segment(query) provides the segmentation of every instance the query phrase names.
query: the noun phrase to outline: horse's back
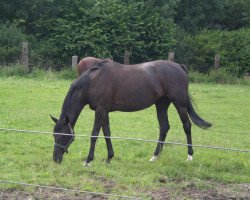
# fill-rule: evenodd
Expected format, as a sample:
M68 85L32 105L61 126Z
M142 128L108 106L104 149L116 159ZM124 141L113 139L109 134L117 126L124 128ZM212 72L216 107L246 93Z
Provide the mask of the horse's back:
M109 105L111 110L131 111L140 110L150 106L163 96L173 99L178 95L183 99L187 94L187 76L184 70L177 64L166 61L155 61L134 65L124 65L114 62L107 61L97 65L90 72L90 89L88 95L93 108L96 104Z

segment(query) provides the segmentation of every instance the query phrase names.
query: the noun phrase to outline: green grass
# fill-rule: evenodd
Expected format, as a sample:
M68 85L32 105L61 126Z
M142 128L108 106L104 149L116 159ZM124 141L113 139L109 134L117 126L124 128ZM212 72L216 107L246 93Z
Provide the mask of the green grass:
M208 187L205 182L209 180L224 183L250 183L250 153L243 153L208 149L194 148L195 153L193 162L187 162L187 147L166 145L159 159L155 163L148 162L154 151L156 144L132 141L113 140L115 155L111 165L104 165L107 154L106 145L104 139L99 139L96 147L95 158L90 168L82 167L83 160L87 155L89 148L89 138L83 138L77 137L74 143L69 147L69 154L64 156L64 161L60 166L52 163L53 139L52 135L47 135L5 132L1 131L0 136L1 140L0 151L0 179L55 186L125 195L139 196L146 198L149 191L163 187L175 188L177 194L184 183L193 181L203 184L199 187ZM218 146L243 149L250 149L250 134L249 130L250 112L250 85L242 85L196 84L190 84L190 92L193 96L197 104L196 111L208 121L213 122L213 127L207 131L192 125L193 144ZM52 131L54 125L49 115L59 116L63 100L71 82L70 80L60 79L52 75L41 78L21 77L0 77L0 127L31 130ZM115 112L110 114L110 120L112 136L129 137L151 139L158 139L158 125L154 105L150 108L136 113L127 113ZM186 143L186 138L176 111L172 105L169 110L170 130L168 134L167 141ZM89 108L85 107L75 127L76 134L91 134L94 114ZM0 189L16 187L20 189L20 186L0 184ZM168 180L162 184L161 179Z

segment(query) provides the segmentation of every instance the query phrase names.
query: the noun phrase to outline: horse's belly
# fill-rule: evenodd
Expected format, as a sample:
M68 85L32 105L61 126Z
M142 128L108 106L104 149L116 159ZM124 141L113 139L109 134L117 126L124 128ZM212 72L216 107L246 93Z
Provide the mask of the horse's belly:
M112 103L112 105L110 107L110 112L114 111L129 112L133 112L142 110L147 108L151 106L152 104L141 106L143 105L137 105L131 106L133 105L128 105L120 104Z
M142 110L149 107L155 103L155 102L161 97L152 93L150 94L151 93L144 94L140 92L138 92L138 93L125 96L121 96L120 98L113 99L111 106L111 108L113 111L117 111L130 112Z

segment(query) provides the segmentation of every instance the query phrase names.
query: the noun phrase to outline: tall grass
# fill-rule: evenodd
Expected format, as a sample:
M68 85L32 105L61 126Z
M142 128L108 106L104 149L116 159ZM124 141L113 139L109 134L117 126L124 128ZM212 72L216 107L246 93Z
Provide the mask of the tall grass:
M250 85L250 80L245 80L244 77L240 78L235 77L224 69L220 69L216 71L214 70L210 70L208 74L200 73L196 71L190 71L189 74L189 81L193 83L210 83L229 84L237 84Z
M22 65L20 64L13 64L15 65L4 66L0 66L0 77L9 77L13 76L22 77L36 78L45 79L59 79L72 80L77 77L76 71L70 68L65 68L60 71L48 70L41 69L37 68L32 69L32 71L31 71Z
M63 68L61 71L47 70L36 68L30 71L26 68L23 66L19 64L15 64L15 65L4 66L0 66L0 77L5 77L16 76L21 77L40 78L51 79L55 78L60 79L72 80L77 77L76 71L71 69L72 68ZM189 75L189 81L192 83L209 83L230 84L237 84L250 85L250 80L246 80L242 77L243 78L237 78L232 75L225 70L224 69L220 69L216 71L212 70L207 74L203 74L195 71L190 71L188 77Z

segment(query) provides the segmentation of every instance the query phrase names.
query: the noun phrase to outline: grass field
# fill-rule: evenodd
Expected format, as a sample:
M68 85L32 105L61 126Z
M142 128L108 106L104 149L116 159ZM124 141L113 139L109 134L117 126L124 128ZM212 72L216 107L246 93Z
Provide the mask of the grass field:
M123 195L129 195L144 198L149 198L153 197L157 199L157 195L168 195L169 198L192 199L192 195L185 191L191 188L197 191L214 191L218 185L233 185L250 184L250 153L245 153L215 150L211 149L194 148L195 153L193 162L187 162L187 147L166 145L159 159L155 163L148 162L154 151L156 144L132 141L113 140L115 156L110 165L104 165L107 154L106 145L104 139L99 139L96 146L95 157L90 168L82 167L83 161L89 151L89 138L83 138L77 137L69 149L69 154L65 155L62 165L57 165L52 162L53 140L52 134L48 135L17 133L1 131L0 136L1 140L0 151L0 180L18 181L22 182L53 186ZM245 85L194 84L190 84L190 92L193 96L197 104L196 111L205 119L213 123L213 127L208 130L203 130L193 125L192 128L193 144L206 145L243 149L250 149L250 132L249 128L250 114L250 86ZM50 114L59 117L63 100L71 82L67 80L60 80L49 76L45 78L22 78L12 77L0 79L0 128L9 128L44 131L52 131L53 123L49 116ZM158 125L154 105L150 108L136 113L126 113L116 112L110 114L110 120L112 136L129 137L151 139L158 139ZM169 110L170 130L168 134L167 141L186 143L186 138L180 121L175 109L172 105ZM75 127L76 134L91 134L94 114L89 108L85 107ZM4 191L12 188L23 190L22 186L0 183L0 190ZM250 195L249 190L243 194ZM236 186L236 192L241 193Z

